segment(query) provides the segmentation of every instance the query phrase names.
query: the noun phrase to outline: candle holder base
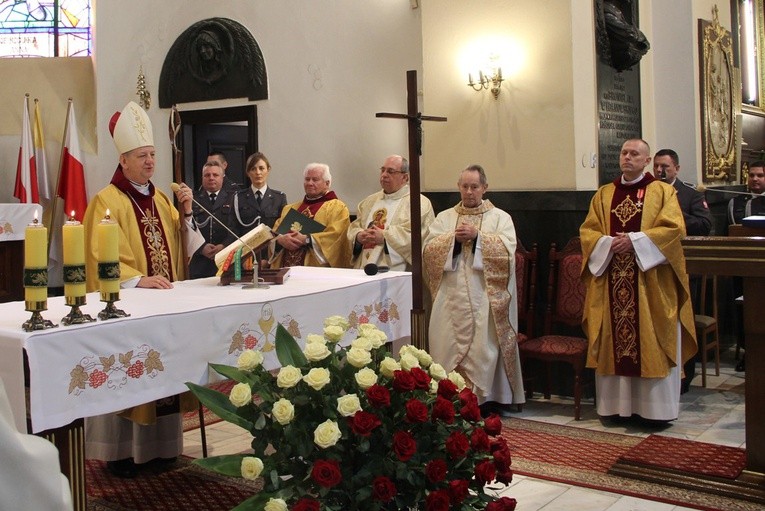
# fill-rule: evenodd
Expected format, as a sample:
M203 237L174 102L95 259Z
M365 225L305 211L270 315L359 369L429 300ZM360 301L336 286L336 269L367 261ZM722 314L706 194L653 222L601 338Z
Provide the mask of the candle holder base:
M61 323L66 326L78 324L82 324L97 321L88 314L83 314L80 309L78 305L71 305L71 309L69 313L63 319L62 317Z
M98 319L105 320L126 317L130 317L130 314L126 313L122 310L115 307L113 300L106 301L106 306L98 315Z
M25 321L22 325L22 329L27 332L49 329L50 328L54 328L58 326L50 321L43 318L39 310L32 310L32 315L29 320Z

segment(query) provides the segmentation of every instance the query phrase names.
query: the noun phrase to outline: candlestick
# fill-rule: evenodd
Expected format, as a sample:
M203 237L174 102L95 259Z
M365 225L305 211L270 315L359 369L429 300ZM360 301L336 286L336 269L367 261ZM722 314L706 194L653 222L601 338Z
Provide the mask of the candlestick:
M73 210L71 216L62 228L63 246L63 270L64 292L67 305L72 305L76 298L86 296L85 262L84 241L84 226L79 222L75 218Z
M36 212L32 223L27 226L25 233L24 252L25 250L24 265L25 310L32 312L32 317L21 325L25 331L39 330L58 326L42 318L40 311L47 310L47 293L48 277L47 262L47 229L38 221Z
M106 302L106 307L98 314L98 318L102 320L130 316L114 306L114 301L119 301L120 279L119 244L119 228L117 223L111 220L109 211L107 208L105 218L97 225L98 259L98 273L101 301Z

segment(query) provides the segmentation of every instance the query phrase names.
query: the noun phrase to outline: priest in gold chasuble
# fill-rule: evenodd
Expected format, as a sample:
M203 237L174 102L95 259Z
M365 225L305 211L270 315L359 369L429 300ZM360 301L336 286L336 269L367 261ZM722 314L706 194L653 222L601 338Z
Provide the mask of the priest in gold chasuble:
M461 172L458 184L462 200L458 205L439 214L431 225L429 234L424 244L423 261L426 282L434 299L429 328L429 346L432 357L448 372L458 371L477 395L480 404L488 404L502 412L508 411L508 405L525 402L517 342L517 309L514 265L517 240L512 217L482 198L488 186L484 169L478 165L472 165Z
M583 324L589 343L587 366L595 369L597 410L599 415L629 417L636 414L645 419L666 421L676 419L679 412L680 382L683 364L696 353L695 329L681 240L685 235L685 225L674 187L658 180L643 171L651 159L648 144L639 138L624 142L620 155L621 176L611 183L600 188L593 197L588 214L580 229L583 253L582 274L587 288Z
M411 247L411 215L408 161L398 154L387 157L380 170L380 181L382 189L366 198L358 204L357 217L348 229L348 240L353 250L351 265L355 268L363 268L368 264L388 267L392 270L407 271L411 269L412 260ZM434 220L433 208L428 198L420 194L421 235L424 239L427 235L429 226Z
M151 123L145 112L132 101L121 112L113 115L109 128L120 156L120 163L109 185L98 193L89 203L83 222L86 232L86 265L87 285L89 292L98 289L99 250L97 228L108 210L110 219L119 225L119 249L120 288L135 287L165 289L172 287L172 281L186 279L182 245L182 229L186 230L186 253L194 253L204 242L204 238L194 224L191 213L191 189L182 184L176 195L183 210L184 219L168 197L155 187L150 180L154 173L155 153ZM132 477L137 473L136 465L158 458L174 458L182 453L181 411L196 410L196 400L189 393L130 408L120 413L86 418L86 448L88 457L107 461L108 469L117 476Z
M303 171L305 196L302 201L289 204L283 209L280 218L274 223L274 230L278 230L291 208L325 226L323 231L314 233L305 233L294 231L279 235L271 242L269 262L271 268L277 268L295 266L305 266L347 268L350 260L350 246L346 238L346 232L350 223L349 209L330 189L331 176L329 167L325 164L311 163Z

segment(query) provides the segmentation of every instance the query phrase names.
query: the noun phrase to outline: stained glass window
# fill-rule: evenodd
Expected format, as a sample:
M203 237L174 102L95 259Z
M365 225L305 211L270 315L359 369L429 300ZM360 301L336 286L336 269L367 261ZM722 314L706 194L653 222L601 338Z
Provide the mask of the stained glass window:
M90 0L0 0L0 57L47 57L86 56L91 54L91 11Z

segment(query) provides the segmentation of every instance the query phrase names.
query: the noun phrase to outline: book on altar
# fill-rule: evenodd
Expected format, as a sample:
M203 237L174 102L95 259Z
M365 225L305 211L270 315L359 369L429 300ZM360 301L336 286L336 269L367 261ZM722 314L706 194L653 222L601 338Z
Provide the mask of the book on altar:
M245 255L257 250L274 238L274 234L267 224L261 224L256 227L242 236L230 244L215 255L215 263L220 270L230 254L243 247L243 254Z
M749 227L754 227L761 228L765 227L765 215L750 215L752 216L745 217L741 220L742 225Z
M277 234L286 234L291 231L298 232L302 234L307 235L323 232L325 228L324 225L300 213L295 208L290 208L287 214L280 224L277 230Z

